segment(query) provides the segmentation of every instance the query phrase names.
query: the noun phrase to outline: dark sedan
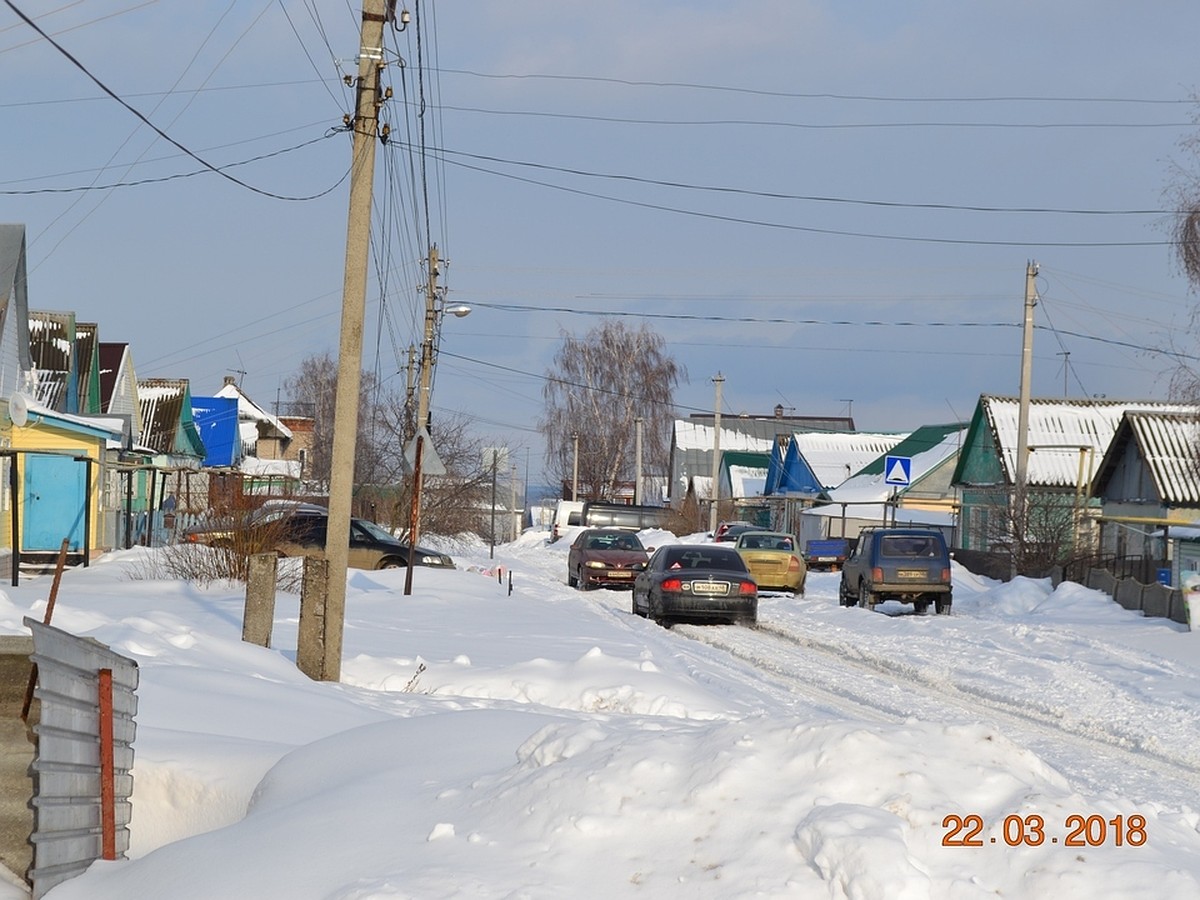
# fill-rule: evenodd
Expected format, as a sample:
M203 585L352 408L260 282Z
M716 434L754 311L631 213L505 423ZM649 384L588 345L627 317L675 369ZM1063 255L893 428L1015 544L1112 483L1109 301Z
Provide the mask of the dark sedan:
M587 529L577 535L568 552L567 573L567 585L584 590L598 586L627 588L631 587L635 578L647 566L648 554L635 533L626 530L616 529Z
M757 616L757 587L740 555L731 548L710 544L698 545L672 545L659 548L652 556L646 570L635 579L631 608L635 614L652 618L660 624L669 625L678 621L701 622L726 622L736 624L755 624Z
M381 526L363 519L352 518L348 545L348 564L351 568L372 569L398 568L408 566L409 545L399 540ZM276 546L279 556L324 556L328 519L328 514L324 509L299 511L288 517ZM418 546L414 558L414 565L446 568L456 568L452 558L440 552Z

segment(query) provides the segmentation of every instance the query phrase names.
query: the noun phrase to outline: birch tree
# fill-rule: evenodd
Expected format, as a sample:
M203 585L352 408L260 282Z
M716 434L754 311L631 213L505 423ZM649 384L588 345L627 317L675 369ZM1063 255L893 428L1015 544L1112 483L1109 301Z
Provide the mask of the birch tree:
M643 474L665 473L668 469L671 431L674 417L673 391L680 379L686 380L686 371L666 352L664 338L645 325L634 331L615 319L606 319L581 337L562 331L563 342L547 374L544 388L545 412L537 427L545 437L547 472L568 485L574 473L576 434L578 439L579 498L600 499L613 498L619 483L632 483L635 476L636 419L642 418Z

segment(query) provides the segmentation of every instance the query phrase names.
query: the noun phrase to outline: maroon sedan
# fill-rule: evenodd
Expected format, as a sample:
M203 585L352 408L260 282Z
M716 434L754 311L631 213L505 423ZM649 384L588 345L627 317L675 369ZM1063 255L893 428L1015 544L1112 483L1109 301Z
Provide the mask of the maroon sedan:
M602 586L608 587L631 588L636 575L645 569L648 559L648 554L635 533L626 530L606 529L586 529L577 535L568 552L567 573L567 585L583 590Z

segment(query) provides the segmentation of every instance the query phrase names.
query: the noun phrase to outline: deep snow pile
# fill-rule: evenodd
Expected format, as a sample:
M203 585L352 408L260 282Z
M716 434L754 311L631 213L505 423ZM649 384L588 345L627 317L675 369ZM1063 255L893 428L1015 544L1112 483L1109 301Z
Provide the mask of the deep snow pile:
M124 573L141 551L115 555L64 577L53 624L103 641L141 666L131 860L100 864L50 893L50 900L253 897L259 900L443 897L607 898L612 896L905 898L1137 896L1151 883L1162 898L1200 897L1200 806L1145 795L1081 788L1057 766L987 721L953 709L894 722L855 718L794 690L770 690L754 668L627 613L628 594L575 592L564 585L566 541L550 545L535 533L488 556L487 547L458 547L458 572L416 571L413 596L402 597L403 571L350 574L342 684L311 683L293 667L298 598L280 595L271 651L240 642L241 593L235 588L129 581ZM957 569L955 617L892 617L837 606L835 578L817 579L806 600L764 599L762 620L862 654L907 648L914 672L959 678L965 669L1013 680L1017 697L1042 685L1049 710L1076 691L1076 711L1136 735L1166 721L1170 738L1200 746L1200 725L1185 712L1200 705L1199 635L1129 614L1093 591L1026 581L998 586ZM0 593L0 630L19 633L23 615L42 615L49 578ZM1072 815L1093 819L1092 846L1066 847ZM945 845L968 836L953 818L981 817L980 847ZM1171 771L1197 782L1187 754L1176 754Z

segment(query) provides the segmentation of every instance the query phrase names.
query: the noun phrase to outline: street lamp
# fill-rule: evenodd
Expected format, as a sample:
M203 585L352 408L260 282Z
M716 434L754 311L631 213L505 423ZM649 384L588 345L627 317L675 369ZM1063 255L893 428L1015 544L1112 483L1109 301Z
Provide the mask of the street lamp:
M459 319L471 313L471 307L460 304L449 307L444 306L444 291L437 286L437 279L439 274L437 246L433 245L429 254L429 271L426 289L426 312L421 354L417 420L414 438L414 475L412 489L409 536L410 544L410 556L415 553L420 533L420 513L423 484L423 472L421 466L423 443L428 437L430 397L433 371L436 361L436 352L442 318L447 311ZM412 575L413 567L410 562L405 575L404 595L411 595Z

